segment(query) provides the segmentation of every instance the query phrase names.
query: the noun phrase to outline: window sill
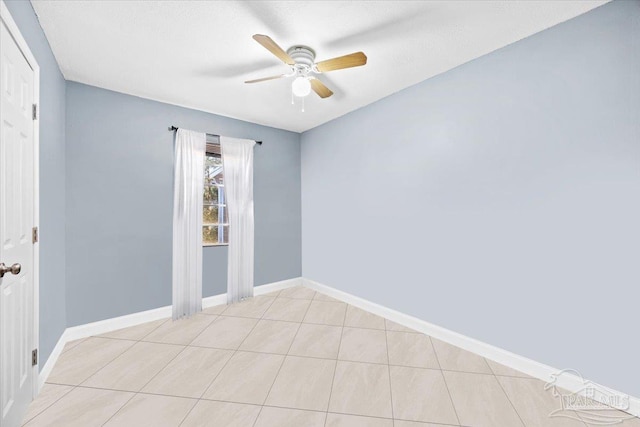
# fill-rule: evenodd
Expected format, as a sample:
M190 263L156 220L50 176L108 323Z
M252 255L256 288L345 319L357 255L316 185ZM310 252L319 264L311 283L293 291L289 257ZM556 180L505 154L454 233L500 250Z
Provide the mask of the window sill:
M213 247L224 246L228 246L228 243L205 243L204 242L203 247Z

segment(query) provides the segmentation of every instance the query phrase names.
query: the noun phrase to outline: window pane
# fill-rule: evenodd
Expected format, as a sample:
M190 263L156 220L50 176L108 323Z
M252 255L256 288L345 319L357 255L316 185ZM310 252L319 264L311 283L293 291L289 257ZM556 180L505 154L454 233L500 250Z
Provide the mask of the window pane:
M203 244L228 244L228 226L226 225L224 226L203 226Z
M216 173L212 173L210 174L210 178L205 177L205 185L211 185L213 186L218 185L222 186L224 183L223 177L223 173L222 172L218 172Z
M218 243L218 227L216 226L204 226L203 229L203 244L213 244Z
M223 224L228 224L227 206L225 206L223 170L222 160L219 154L207 153L206 157L205 166L203 205L203 244L219 244L228 243L228 226Z
M218 156L207 154L205 162L205 184L222 184L223 180L222 159Z
M217 223L219 222L218 217L218 215L219 209L217 205L214 205L210 206L204 206L203 209L203 223L206 224L210 224Z
M209 186L205 185L204 190L204 203L207 204L216 204L218 203L219 195L219 189L215 186Z

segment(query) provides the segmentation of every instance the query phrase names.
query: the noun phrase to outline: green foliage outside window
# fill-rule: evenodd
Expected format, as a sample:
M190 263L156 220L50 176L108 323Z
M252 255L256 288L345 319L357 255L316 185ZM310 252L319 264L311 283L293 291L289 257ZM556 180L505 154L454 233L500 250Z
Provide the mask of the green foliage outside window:
M207 153L205 163L203 205L203 244L228 244L228 219L226 207L224 201L224 179L222 167L222 160L219 154Z

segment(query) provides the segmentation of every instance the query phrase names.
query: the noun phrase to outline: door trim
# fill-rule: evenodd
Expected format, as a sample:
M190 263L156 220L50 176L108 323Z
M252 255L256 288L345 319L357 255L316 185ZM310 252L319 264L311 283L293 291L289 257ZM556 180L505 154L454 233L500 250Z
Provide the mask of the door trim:
M4 1L0 0L0 18L4 23L29 65L34 71L33 101L38 107L38 112L37 116L33 121L33 150L34 182L33 227L39 227L39 177L40 173L39 162L39 151L40 89L40 68L26 41L22 35L17 25L13 19ZM39 274L40 270L39 255L39 247L40 245L39 240L33 246L33 319L33 340L32 349L39 349ZM38 395L40 388L40 384L38 378L40 359L37 364L33 366L32 371L33 396L34 398Z

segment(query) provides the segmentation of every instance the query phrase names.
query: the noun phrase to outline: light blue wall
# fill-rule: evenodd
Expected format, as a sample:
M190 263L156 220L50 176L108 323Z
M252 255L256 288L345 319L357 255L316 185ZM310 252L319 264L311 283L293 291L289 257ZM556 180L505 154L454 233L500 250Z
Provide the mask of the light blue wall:
M640 244L640 58L640 2L617 1L420 84L302 135L303 201L303 272L306 276L559 368L574 367L589 378L640 396L637 340ZM29 1L5 2L41 67L40 145L41 153L41 213L40 356L43 365L65 327L170 304L172 134L166 131L168 124L266 141L256 149L255 172L256 224L256 285L300 276L300 151L296 134L64 81ZM204 249L204 294L213 295L225 291L226 248Z
M40 67L40 304L39 320L40 338L39 352L40 356L40 366L44 365L65 328L65 91L65 82L32 7L30 1L5 1L7 6L21 33L27 42Z
M640 287L640 1L616 1L416 85L302 135L303 276L558 368L574 368L592 380L640 397L640 347L638 339Z
M73 82L67 82L67 325L72 326L155 308L171 304L173 133L166 129L171 125L196 130L265 141L254 152L255 253L255 284L259 285L301 276L300 159L299 134L131 96ZM226 292L226 247L206 247L204 251L203 295L210 296Z

